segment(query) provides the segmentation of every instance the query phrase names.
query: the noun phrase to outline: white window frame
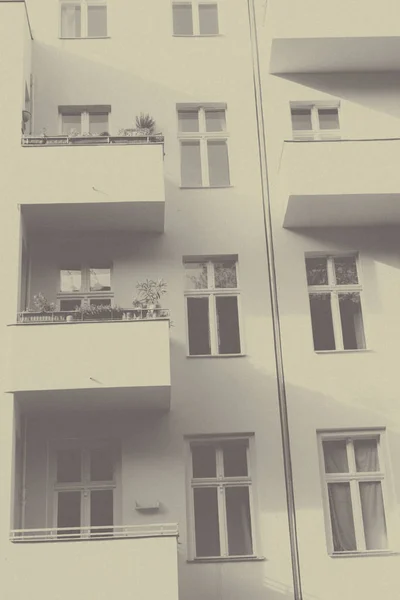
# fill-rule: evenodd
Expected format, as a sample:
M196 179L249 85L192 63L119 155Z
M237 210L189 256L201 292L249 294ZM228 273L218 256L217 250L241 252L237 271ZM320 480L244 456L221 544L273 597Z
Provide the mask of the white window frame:
M361 273L359 255L351 252L349 253L337 253L329 255L323 254L306 254L305 259L322 258L327 260L327 267L328 285L308 285L308 296L315 294L325 294L330 295L331 310L335 343L335 349L329 350L313 350L318 353L342 351L349 352L365 351L367 347L365 321L362 298L362 286L360 277ZM359 294L363 328L364 342L365 340L364 348L348 349L344 349L340 311L339 298L340 294L350 293L354 292ZM338 258L351 258L355 258L358 284L342 285L336 284L335 273L334 260ZM311 318L311 306L310 308L310 320ZM306 268L306 278L307 276L307 266Z
M211 0L180 0L172 2L172 12L175 5L181 5L186 6L190 5L192 8L192 24L193 34L180 34L174 32L173 23L172 19L172 30L173 36L178 37L216 37L221 35L220 8L218 0L213 1ZM216 5L217 9L218 32L214 34L204 34L200 33L200 19L199 6L202 5ZM173 14L172 17L173 20Z
M341 119L340 114L340 103L335 101L331 102L318 101L314 102L309 102L295 101L290 103L290 114L293 108L295 110L297 109L302 110L309 109L311 112L311 130L294 130L292 126L292 134L294 140L303 140L310 141L310 138L314 140L336 140L341 139L340 126ZM320 128L319 117L318 111L321 109L337 110L338 116L339 128L330 130Z
M119 508L121 487L119 458L117 458L118 444L115 440L103 439L70 439L49 442L47 451L48 455L47 494L46 502L47 508L47 527L54 528L54 537L57 538L58 524L58 492L81 492L81 517L80 534L80 538L91 538L90 511L90 491L113 490L113 523L109 523L110 529L116 524L120 514ZM82 470L80 482L57 482L57 451L67 449L79 449L82 457ZM114 455L113 479L105 481L90 481L90 451L103 446L109 446Z
M188 534L188 559L192 561L206 562L222 560L226 561L245 560L258 557L259 542L257 538L257 525L256 504L254 495L255 475L252 466L254 462L254 435L250 434L224 435L210 436L206 435L200 436L186 436L186 461L187 498ZM196 555L195 522L194 501L193 490L200 487L210 487L218 489L218 513L220 548L220 555L214 556L199 557ZM228 531L226 523L226 513L225 488L239 486L248 487L252 543L253 554L249 555L228 555ZM218 444L229 441L239 441L242 440L247 441L247 476L231 477L222 477L223 462L222 449L218 449ZM213 478L193 478L193 471L191 446L197 444L208 444L217 448L216 457L217 476Z
M214 104L210 103L199 106L195 104L177 105L177 118L178 122L177 126L180 149L180 156L182 152L182 142L187 141L198 141L200 144L200 157L202 185L196 186L191 186L181 185L180 187L184 189L192 188L197 189L207 188L216 189L231 187L232 183L229 155L227 109L226 104L218 103ZM225 141L227 149L229 184L220 186L210 184L208 158L208 141L216 141ZM206 111L224 111L226 126L224 131L211 132L206 131ZM185 132L179 131L179 112L193 112L198 114L199 132Z
M109 36L108 7L107 0L59 0L59 38L71 40L76 39L107 39ZM79 6L81 9L81 36L79 37L62 36L62 6ZM106 7L107 15L107 36L88 36L88 6L101 6Z
M112 290L112 281L113 271L112 267L103 267L110 269L110 283L111 291L90 291L90 270L95 267L90 267L86 265L82 265L80 268L81 272L81 290L76 292L65 292L61 291L61 271L67 269L59 268L59 289L57 293L57 301L59 305L62 300L76 300L78 305L90 305L90 301L93 299L99 300L104 299L104 300L108 299L112 300L114 297L114 293ZM70 269L74 271L79 269Z
M320 467L327 546L328 552L331 556L348 556L368 554L383 554L390 553L390 517L388 509L388 475L385 468L385 454L383 446L386 442L385 438L386 432L384 428L371 429L367 428L358 430L322 431L317 431L319 461ZM336 483L349 483L357 549L353 551L338 551L334 550L328 490L328 483ZM388 544L387 549L366 549L365 537L360 496L358 483L361 482L381 482L381 486ZM361 439L376 439L379 466L380 470L376 472L357 472L355 464L354 441ZM340 441L346 440L347 457L349 468L349 473L326 473L323 446L323 441Z
M80 116L81 122L80 131L78 131L78 136L81 135L89 134L90 126L90 115L99 114L108 114L108 121L107 130L109 134L111 128L110 124L111 110L109 106L98 105L94 105L83 108L81 107L69 106L59 107L58 118L58 129L60 135L69 135L67 134L63 134L63 117L73 115Z
M206 257L184 258L183 265L194 263L203 263L207 265L207 276L208 288L200 289L185 289L186 324L187 352L187 357L225 357L242 356L244 353L244 343L241 303L240 284L239 279L238 258L230 256L217 256L215 257ZM216 298L218 296L233 296L237 298L239 338L240 342L240 353L222 354L218 353L218 336ZM200 297L209 298L209 321L210 343L210 354L190 354L189 341L189 319L187 298ZM236 288L215 288L215 282L214 263L222 262L229 261L235 262L237 286Z

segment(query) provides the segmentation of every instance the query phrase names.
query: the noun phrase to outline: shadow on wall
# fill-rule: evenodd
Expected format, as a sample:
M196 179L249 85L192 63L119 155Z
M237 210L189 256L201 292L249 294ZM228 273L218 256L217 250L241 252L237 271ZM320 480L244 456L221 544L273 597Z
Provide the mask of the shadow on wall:
M338 97L399 119L400 115L400 106L398 100L400 93L400 74L396 72L378 73L328 73L279 75L280 78Z

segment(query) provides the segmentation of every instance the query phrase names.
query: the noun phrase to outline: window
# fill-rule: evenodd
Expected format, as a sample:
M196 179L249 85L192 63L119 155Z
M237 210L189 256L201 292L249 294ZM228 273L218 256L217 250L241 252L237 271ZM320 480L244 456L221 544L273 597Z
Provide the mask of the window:
M97 135L108 135L109 125L109 115L111 111L111 106L63 106L59 107L60 123L60 133L63 135L69 135L73 134L80 135L86 134Z
M306 257L306 267L314 347L316 351L366 349L361 302L361 286L359 280L356 256Z
M178 36L207 35L219 35L218 8L217 3L209 2L200 2L195 0L192 2L174 2L172 6L173 14L173 33Z
M190 501L192 552L192 558L217 558L254 556L255 551L254 547L252 497L251 487L252 483L249 460L249 449L250 437L229 437L218 439L199 439L190 441L190 465L189 469L190 487Z
M319 139L323 140L336 139L340 138L339 127L339 104L307 103L298 102L300 103L291 103L291 115L293 135L294 139L307 140L312 140Z
M237 258L227 257L220 257L208 260L202 259L185 260L185 291L187 308L188 330L188 344L190 356L213 355L233 355L241 353L240 319L239 314L239 295L237 273Z
M115 470L116 464L116 447L110 442L94 442L86 443L76 440L67 440L53 449L52 464L52 487L54 495L53 510L53 521L57 531L57 537L89 537L107 535L113 532L116 480Z
M94 305L110 305L113 294L111 290L111 269L102 267L80 267L75 268L60 269L60 283L58 297L61 311L71 311L83 303Z
M354 433L320 433L321 462L324 481L324 493L326 504L326 513L329 524L329 546L333 553L344 553L386 550L388 546L384 500L384 473L381 446L382 432L366 432Z
M226 106L220 104L197 107L189 105L178 108L178 132L181 149L181 187L226 187L230 185L229 167L226 124Z
M61 38L96 38L107 37L107 6L104 0L62 0L60 4L61 18L60 34Z

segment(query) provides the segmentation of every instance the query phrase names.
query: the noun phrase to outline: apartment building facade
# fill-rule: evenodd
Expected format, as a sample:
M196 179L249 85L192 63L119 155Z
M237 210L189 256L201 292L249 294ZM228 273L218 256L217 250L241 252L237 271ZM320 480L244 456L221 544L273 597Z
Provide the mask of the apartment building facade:
M397 251L397 84L395 50L394 3L378 29L373 9L361 26L352 17L343 31L335 13L327 16L315 0L294 6L292 1L147 2L70 0L0 2L0 72L8 87L0 99L2 110L2 270L6 292L2 299L2 352L0 553L6 599L15 600L36 593L47 599L163 596L169 599L323 599L397 597L397 426L395 371ZM291 457L280 433L286 393ZM296 513L288 516L292 484ZM156 124L140 122L140 114L152 116ZM282 358L285 386L278 368ZM352 1L355 18L360 2Z

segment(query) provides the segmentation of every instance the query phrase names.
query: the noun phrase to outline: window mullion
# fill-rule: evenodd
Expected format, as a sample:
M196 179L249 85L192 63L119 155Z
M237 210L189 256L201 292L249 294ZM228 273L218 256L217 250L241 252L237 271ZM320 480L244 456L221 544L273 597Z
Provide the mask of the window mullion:
M83 37L87 37L88 35L88 3L84 0L81 3L81 36Z
M210 187L209 177L208 158L208 153L207 140L204 135L200 139L200 153L201 163L202 187Z
M192 5L192 14L193 30L193 34L195 35L199 35L200 33L200 29L199 8L199 4L197 0L193 0Z

